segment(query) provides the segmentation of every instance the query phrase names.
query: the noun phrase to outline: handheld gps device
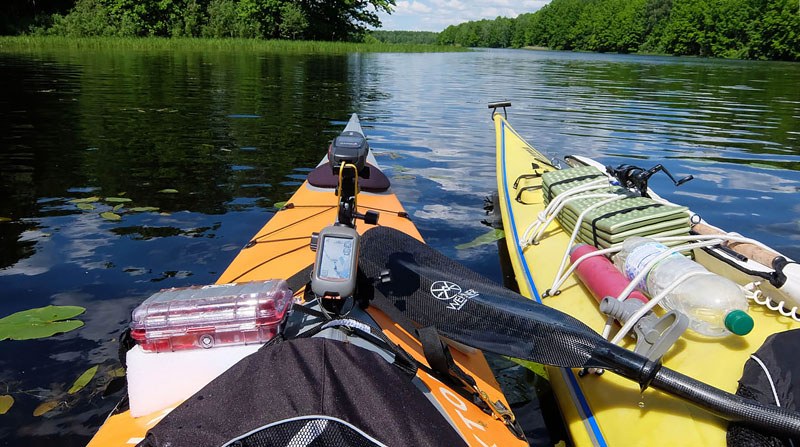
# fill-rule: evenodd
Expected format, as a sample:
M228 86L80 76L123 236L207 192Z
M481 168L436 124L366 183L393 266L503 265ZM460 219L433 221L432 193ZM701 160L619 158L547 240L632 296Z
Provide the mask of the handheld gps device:
M359 235L354 228L344 225L332 225L322 229L316 237L316 244L312 243L312 250L316 245L316 258L311 282L312 290L317 296L337 299L345 299L351 297L355 293L356 283L359 240Z

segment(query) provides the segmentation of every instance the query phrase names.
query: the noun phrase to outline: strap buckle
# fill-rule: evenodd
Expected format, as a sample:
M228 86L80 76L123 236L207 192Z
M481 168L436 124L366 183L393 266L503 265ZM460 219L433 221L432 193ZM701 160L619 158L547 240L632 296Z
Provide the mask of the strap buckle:
M480 398L489 408L496 419L502 421L517 438L521 439L525 439L525 435L521 428L517 423L514 413L499 400L492 402L487 393L479 389L476 384L472 387Z

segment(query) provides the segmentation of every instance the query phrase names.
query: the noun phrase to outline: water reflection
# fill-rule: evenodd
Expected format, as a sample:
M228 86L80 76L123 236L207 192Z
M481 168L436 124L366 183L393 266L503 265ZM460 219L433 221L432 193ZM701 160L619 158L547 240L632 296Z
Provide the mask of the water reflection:
M676 191L664 177L651 181L666 197L690 206L711 222L758 238L800 259L800 89L800 67L796 64L502 50L472 53L308 56L244 53L69 51L0 55L0 198L0 238L0 316L46 304L75 304L88 308L83 329L47 340L0 343L0 386L40 392L14 394L17 401L0 426L0 438L19 444L83 445L116 401L88 392L68 407L36 419L30 416L36 405L93 364L116 368L116 336L136 304L159 288L213 282L238 251L275 211L274 203L286 200L315 165L352 111L361 114L370 143L397 193L428 243L497 281L503 278L493 244L460 251L454 248L484 233L482 199L495 189L494 134L487 102L511 99L510 120L539 149L555 155L574 153L596 157L605 163L665 164L676 176L694 174L696 179ZM92 209L80 209L70 200L93 198ZM119 221L100 217L118 206Z

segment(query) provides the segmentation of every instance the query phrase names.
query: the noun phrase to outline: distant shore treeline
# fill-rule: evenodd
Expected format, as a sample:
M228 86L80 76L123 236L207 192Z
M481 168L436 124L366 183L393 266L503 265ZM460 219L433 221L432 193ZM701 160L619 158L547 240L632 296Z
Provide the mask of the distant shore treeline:
M754 59L800 60L800 5L797 0L554 0L535 13L523 14L514 19L499 17L494 20L473 21L451 26L440 33L438 39L439 44L479 47L512 48L535 46L561 50L631 53L635 52Z
M369 27L381 27L378 11L391 12L396 0L109 0L43 0L35 2L28 0L4 0L1 7L0 34L28 33L72 37L133 37L148 36L171 37L226 37L331 41L362 41Z
M370 32L370 36L378 41L383 43L400 44L425 44L436 45L439 33L424 31L394 31L374 30Z

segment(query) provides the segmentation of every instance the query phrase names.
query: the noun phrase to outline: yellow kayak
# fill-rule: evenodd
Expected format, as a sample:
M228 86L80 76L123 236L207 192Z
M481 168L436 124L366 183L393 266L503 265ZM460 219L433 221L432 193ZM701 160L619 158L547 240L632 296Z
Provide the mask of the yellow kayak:
M579 374L579 370L549 367L548 373L572 441L576 446L697 446L726 444L727 422L674 397L651 388L641 392L638 384L613 374ZM496 163L499 199L508 250L517 283L522 295L575 317L599 333L605 328L608 317L599 311L598 303L586 287L572 275L550 296L545 292L552 287L572 234L561 225L567 220L554 220L548 224L536 245L526 245L530 235L526 233L552 198L543 193L543 174L560 169L518 134L501 114L493 114L496 133ZM661 360L664 366L734 394L745 362L772 334L800 327L798 320L750 301L748 312L755 326L747 335L713 338L686 331L669 349ZM749 275L703 250L694 249L694 258L709 270L730 278L742 286L760 277ZM775 297L793 287L791 277L782 291L762 280L765 294ZM574 166L595 166L602 173L603 167L588 159L570 156L569 163ZM694 229L720 233L719 229L693 218ZM632 337L625 337L620 344L629 349L635 348ZM578 236L598 241L598 235L589 232ZM797 264L790 262L785 272L794 274ZM762 266L761 270L768 271L774 266ZM612 237L601 233L602 238Z

